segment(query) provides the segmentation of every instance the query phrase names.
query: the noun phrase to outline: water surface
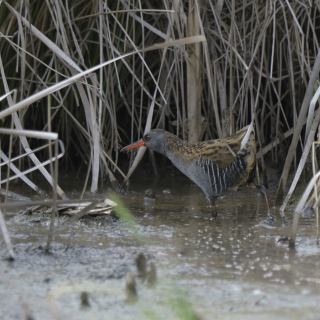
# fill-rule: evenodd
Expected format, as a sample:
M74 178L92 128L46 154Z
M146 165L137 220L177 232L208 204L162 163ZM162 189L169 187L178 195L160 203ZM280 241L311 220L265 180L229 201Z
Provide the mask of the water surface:
M0 296L0 319L23 319L27 308L35 319L150 319L152 312L154 319L179 319L179 312L174 303L181 294L201 319L319 319L320 305L320 250L316 243L315 218L301 219L296 251L288 250L288 243L278 240L290 235L290 227L292 208L287 209L288 224L284 227L279 218L273 225L267 224L264 202L258 191L253 187L248 187L236 192L232 191L217 200L218 210L218 220L212 220L208 204L201 190L184 177L162 178L157 180L153 177L133 180L128 193L123 198L139 225L138 230L144 237L143 243L121 222L108 218L88 218L75 225L70 247L70 229L63 230L55 239L51 254L45 254L38 244L46 238L49 220L45 215L18 216L7 222L14 245L16 260L12 262L5 260L6 254L4 243L1 239ZM158 280L156 285L150 288L141 280L137 278L138 302L131 304L125 303L125 277L128 272L136 273L135 259L137 252L142 252L156 264ZM85 308L80 306L80 296L83 291L88 293L90 307ZM147 199L144 191L151 188L155 195L155 200ZM273 209L273 213L278 219L278 212ZM271 203L275 195L269 194Z

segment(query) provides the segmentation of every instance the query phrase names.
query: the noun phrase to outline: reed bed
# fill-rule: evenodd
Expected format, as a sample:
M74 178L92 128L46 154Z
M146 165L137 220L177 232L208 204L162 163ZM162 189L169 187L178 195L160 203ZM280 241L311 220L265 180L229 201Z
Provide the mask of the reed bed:
M110 3L101 0L87 1L15 1L1 1L0 8L0 73L1 119L3 128L57 133L64 146L65 156L59 164L61 170L66 168L86 170L90 191L95 192L98 188L98 183L106 178L118 192L123 179L127 179L142 158L143 150L131 156L129 173L124 172L119 165L119 150L123 145L138 139L151 128L164 128L191 142L228 136L254 119L259 147L258 159L263 169L274 162L282 172L276 200L283 212L304 168L310 160L310 151L320 121L319 100L319 80L320 62L319 43L320 1L236 1L220 0L215 2L198 0L145 2L122 0ZM1 135L1 148L8 158L17 156L39 146L38 142L16 134L14 139L11 135ZM51 184L55 185L36 155L32 151L28 156L31 160L19 161L19 171L31 161L38 165ZM288 196L283 200L290 170L298 168ZM41 157L54 158L46 152ZM57 193L63 198L64 194L62 190Z

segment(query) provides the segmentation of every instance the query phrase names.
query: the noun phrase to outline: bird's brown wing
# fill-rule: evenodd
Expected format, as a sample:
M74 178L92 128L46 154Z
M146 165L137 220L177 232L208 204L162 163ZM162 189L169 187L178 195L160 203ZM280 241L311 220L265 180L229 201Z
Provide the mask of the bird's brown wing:
M194 150L197 155L202 157L202 159L212 161L216 163L220 169L224 169L234 160L240 148L241 142L247 131L248 125L227 138L223 139L219 139L201 142L196 144Z

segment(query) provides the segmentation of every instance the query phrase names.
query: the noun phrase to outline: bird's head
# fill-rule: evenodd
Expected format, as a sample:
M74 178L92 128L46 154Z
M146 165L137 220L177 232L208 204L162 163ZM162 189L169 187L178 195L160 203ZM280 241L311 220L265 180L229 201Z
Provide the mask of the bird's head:
M145 146L157 152L164 154L164 151L166 147L165 139L165 135L166 131L159 129L155 129L148 132L148 133L143 136L143 138L121 149L121 153L122 152L139 147Z

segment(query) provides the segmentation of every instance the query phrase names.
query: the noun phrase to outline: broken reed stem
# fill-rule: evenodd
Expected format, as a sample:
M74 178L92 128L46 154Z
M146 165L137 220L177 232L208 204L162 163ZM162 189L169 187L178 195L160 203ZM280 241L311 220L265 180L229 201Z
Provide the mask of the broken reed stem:
M314 205L316 212L316 220L317 238L317 243L319 246L319 217L318 198L318 189L317 182L314 186L314 191L315 205ZM313 142L312 147L312 163L313 177L315 176L316 172L316 166L315 162L316 162L315 148L315 144L319 144L320 142Z
M13 249L13 248L9 234L4 217L1 208L0 210L0 225L3 237L6 244L9 255L9 259L13 260L15 259L15 255Z
M11 159L12 153L13 139L13 135L10 135L9 142L9 154L8 158L7 173L6 191L5 199L5 203L7 202L8 198L9 186L10 168ZM11 119L11 129L13 129L13 119ZM5 215L5 210L4 213Z
M317 181L320 176L320 171L318 171L313 177L309 183L302 196L298 204L295 209L291 232L291 234L289 242L289 248L295 248L295 243L298 227L298 225L300 217L301 212L303 209L313 188Z
M53 241L54 235L54 226L56 214L58 218L57 201L57 189L58 167L58 140L56 139L54 143L55 148L54 152L55 156L55 165L53 168L53 156L51 140L49 140L49 148L50 166L50 170L52 179L53 197L53 203L51 217L50 225L48 234L47 243L45 249L48 252L50 249L51 242ZM47 100L48 100L47 112L48 120L48 131L50 132L52 131L51 124L51 96L49 95Z

